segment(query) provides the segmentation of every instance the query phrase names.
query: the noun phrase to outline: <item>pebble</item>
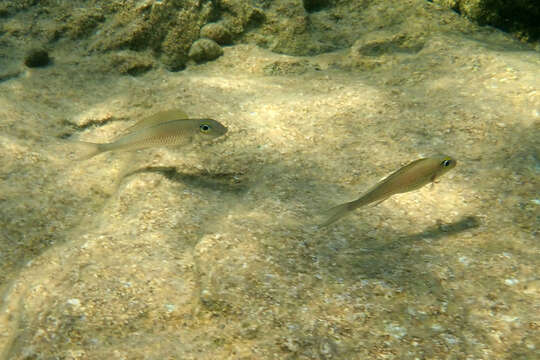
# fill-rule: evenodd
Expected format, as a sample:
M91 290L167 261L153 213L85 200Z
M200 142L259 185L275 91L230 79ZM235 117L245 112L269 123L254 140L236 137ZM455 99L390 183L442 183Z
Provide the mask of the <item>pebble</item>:
M68 299L67 302L68 304L76 307L80 306L80 300L76 298L71 298L73 299Z
M516 279L505 279L504 283L507 285L512 286L518 283L520 281Z

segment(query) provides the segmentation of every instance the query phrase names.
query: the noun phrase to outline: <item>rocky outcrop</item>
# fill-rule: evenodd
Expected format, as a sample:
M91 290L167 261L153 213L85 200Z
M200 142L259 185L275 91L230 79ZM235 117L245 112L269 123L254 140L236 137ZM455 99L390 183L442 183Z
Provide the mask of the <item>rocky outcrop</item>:
M528 41L538 41L540 38L540 2L528 0L516 0L512 1L496 0L433 0L434 3L438 3L452 9L461 14L471 19L481 25L490 25L514 34L523 40Z
M70 2L34 1L23 1L16 4L9 1L0 2L0 15L3 19L2 29L4 42L11 43L18 47L23 41L32 47L46 47L52 50L63 49L70 54L77 52L87 55L112 53L130 51L130 63L139 52L143 58L140 62L147 64L137 69L148 69L148 54L171 71L182 70L191 59L197 62L215 59L222 53L221 46L242 43L251 43L278 53L300 56L314 55L349 48L360 38L383 29L389 31L406 27L416 31L419 27L409 15L417 10L418 6L398 1L389 2L380 0L361 1L306 0L302 1L282 0L269 1L263 0L242 1L236 0L202 1L197 0L175 1L144 0L131 2L97 0L87 1L75 0ZM456 31L462 31L468 27L454 20L441 22L441 26ZM416 16L423 16L434 7L426 1L423 11ZM130 71L123 68L122 73L136 75L145 71ZM448 18L447 14L441 13L441 18Z

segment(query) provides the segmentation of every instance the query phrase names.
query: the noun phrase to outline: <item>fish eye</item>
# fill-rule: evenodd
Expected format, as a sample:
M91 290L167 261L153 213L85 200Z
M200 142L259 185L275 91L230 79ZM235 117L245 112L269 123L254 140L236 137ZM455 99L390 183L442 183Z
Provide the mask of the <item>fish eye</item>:
M210 126L207 124L201 124L200 127L201 132L208 132L210 130Z
M451 164L452 160L448 159L444 160L441 164L442 166L447 167Z

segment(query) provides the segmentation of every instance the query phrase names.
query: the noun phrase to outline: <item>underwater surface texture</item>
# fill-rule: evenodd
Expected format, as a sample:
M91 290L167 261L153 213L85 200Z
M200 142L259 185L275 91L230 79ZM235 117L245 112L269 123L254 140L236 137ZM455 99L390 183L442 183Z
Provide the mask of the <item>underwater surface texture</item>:
M0 359L540 359L540 52L493 28L479 27L452 11L429 1L284 1L194 1L0 1ZM76 141L111 143L139 120L175 108L194 119L214 119L228 129L212 140L126 152L107 152L83 161ZM320 227L326 210L359 197L386 176L419 158L450 155L458 164L434 183L391 197L378 205L359 208L327 227Z

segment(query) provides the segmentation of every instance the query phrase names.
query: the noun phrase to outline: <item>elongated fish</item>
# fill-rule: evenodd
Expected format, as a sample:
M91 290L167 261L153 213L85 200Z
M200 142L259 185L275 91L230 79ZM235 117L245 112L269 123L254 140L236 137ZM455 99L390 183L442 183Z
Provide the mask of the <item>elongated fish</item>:
M100 144L87 142L76 142L80 145L87 148L85 154L79 159L88 159L99 154L110 151L129 151L159 146L170 146L185 145L197 140L212 139L223 135L227 132L227 128L216 120L210 119L190 119L180 110L168 110L143 119L125 131L123 135L113 142Z
M418 159L399 169L381 181L359 198L356 200L339 205L327 211L328 219L320 226L326 226L338 220L352 211L358 208L374 202L378 204L394 194L409 192L420 188L429 183L434 181L456 166L456 160L447 156L438 156L434 157Z

